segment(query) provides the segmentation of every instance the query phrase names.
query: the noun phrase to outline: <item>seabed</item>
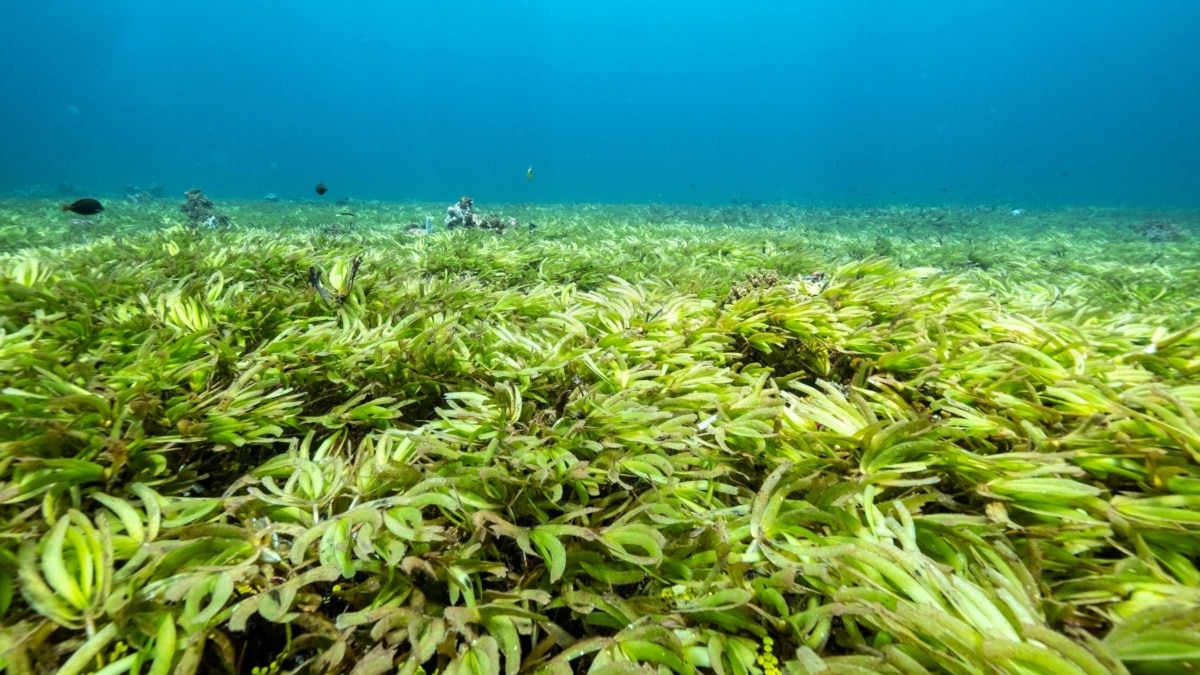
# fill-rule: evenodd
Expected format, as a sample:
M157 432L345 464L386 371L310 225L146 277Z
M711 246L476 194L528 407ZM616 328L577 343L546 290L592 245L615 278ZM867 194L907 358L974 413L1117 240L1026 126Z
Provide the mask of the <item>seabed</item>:
M44 200L0 202L0 667L11 673L679 673L1181 673L1200 665L1200 213L1124 209L835 208L782 205L497 205L520 225L503 232L442 228L445 204L222 202L230 227L191 227L174 200L156 200L79 218Z

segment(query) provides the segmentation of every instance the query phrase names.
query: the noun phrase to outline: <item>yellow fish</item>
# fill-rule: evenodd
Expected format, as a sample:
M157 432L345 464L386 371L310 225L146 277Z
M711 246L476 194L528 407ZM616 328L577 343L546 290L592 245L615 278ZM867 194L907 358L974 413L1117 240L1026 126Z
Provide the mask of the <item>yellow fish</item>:
M533 165L530 165L527 170L526 175L527 180L533 180L534 178L534 170L532 166Z

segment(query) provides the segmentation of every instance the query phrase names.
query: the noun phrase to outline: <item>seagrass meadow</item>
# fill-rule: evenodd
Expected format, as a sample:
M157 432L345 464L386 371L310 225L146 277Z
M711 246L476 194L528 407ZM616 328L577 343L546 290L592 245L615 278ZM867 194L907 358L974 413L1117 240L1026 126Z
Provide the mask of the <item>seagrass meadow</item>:
M189 229L173 201L111 206L91 223L73 223L47 201L6 201L0 211L0 664L11 673L475 673L775 675L779 673L1182 673L1200 668L1200 214L1091 209L1014 213L1007 209L519 205L499 207L523 226L506 232L407 230L445 205L355 203L351 207L249 202L222 204L231 228Z

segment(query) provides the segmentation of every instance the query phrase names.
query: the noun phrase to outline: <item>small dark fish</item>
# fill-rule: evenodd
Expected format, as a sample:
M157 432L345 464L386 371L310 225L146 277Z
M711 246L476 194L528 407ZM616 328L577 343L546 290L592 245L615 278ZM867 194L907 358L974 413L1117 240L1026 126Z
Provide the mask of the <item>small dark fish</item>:
M318 183L315 188L316 193L319 195L324 195L328 190L327 186L323 183Z
M320 272L314 267L310 266L308 273L308 283L320 296L324 301L329 302L336 300L338 304L344 304L351 294L356 277L362 262L362 257L356 257L353 261L349 276L346 282L346 286L345 291L335 296L323 287L320 280L321 276Z
M352 291L353 285L362 261L362 257L356 257L353 261L351 271L347 282L347 286L345 292L337 297L339 304L344 304Z
M65 204L61 205L62 211L68 211L83 215L94 215L105 209L97 199L85 198L76 201L70 204Z
M332 296L322 287L320 280L320 272L314 267L310 266L308 274L308 282L314 289L326 302L330 302L332 300Z

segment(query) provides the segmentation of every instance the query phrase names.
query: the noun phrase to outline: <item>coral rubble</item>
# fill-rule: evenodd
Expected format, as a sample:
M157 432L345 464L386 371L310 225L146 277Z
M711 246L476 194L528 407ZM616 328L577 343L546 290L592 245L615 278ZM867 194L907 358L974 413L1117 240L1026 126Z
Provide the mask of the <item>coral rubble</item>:
M181 205L180 209L186 215L191 226L197 228L203 227L211 229L228 227L231 223L230 217L218 211L211 200L198 189L194 188L185 193L185 203Z
M518 221L512 217L503 217L494 213L481 216L474 211L474 204L471 197L464 195L458 202L448 207L445 222L448 229L473 228L495 231L501 231L518 226Z

